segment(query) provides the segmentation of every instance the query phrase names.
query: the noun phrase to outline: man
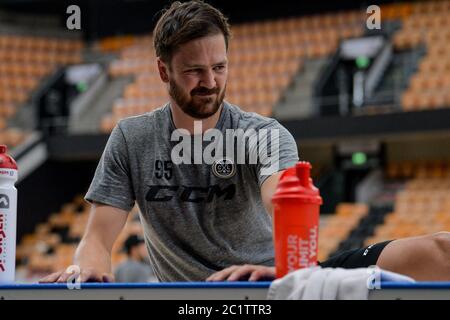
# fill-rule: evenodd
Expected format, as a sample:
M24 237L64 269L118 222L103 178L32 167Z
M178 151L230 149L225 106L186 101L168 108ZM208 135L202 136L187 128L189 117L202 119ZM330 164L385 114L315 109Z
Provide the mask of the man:
M298 162L297 147L291 134L275 120L242 111L236 106L224 101L228 70L227 51L230 32L226 18L212 6L199 1L175 2L160 18L154 31L154 45L158 59L157 64L161 79L168 85L170 103L150 113L121 120L112 132L85 198L93 204L88 227L73 260L81 269L80 281L112 281L110 255L113 243L125 223L128 213L136 200L140 208L145 238L152 264L159 281L214 281L248 279L252 281L275 276L271 220L272 208L271 199L282 171ZM332 260L323 262L323 266L359 267L373 265L421 279L435 280L450 279L450 241L447 232L435 235L378 244L366 250L350 252ZM272 144L261 141L256 142L259 157L257 163L238 164L236 158L215 160L212 164L203 161L192 164L180 163L179 158L190 160L210 146L203 146L179 152L179 139L190 141L208 136L209 128L224 134L228 129L261 132L265 130L278 139ZM65 282L72 275L62 270L45 278L41 282ZM245 147L246 158L255 154L255 144ZM275 164L269 161L269 154L259 150L278 155ZM172 140L174 131L178 140ZM201 120L201 132L197 130Z
M126 240L124 244L124 249L127 254L127 260L120 264L114 272L116 282L130 283L143 282L158 282L149 265L146 261L148 257L144 239L137 235L130 235Z

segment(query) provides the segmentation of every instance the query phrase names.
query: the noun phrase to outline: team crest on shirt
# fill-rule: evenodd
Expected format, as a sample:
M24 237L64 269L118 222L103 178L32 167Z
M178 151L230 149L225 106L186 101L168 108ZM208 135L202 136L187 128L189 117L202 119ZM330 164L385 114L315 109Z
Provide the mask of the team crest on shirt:
M236 166L232 160L227 158L223 158L215 161L214 162L212 166L212 170L214 175L219 178L223 178L225 179L230 178L234 176L236 171Z

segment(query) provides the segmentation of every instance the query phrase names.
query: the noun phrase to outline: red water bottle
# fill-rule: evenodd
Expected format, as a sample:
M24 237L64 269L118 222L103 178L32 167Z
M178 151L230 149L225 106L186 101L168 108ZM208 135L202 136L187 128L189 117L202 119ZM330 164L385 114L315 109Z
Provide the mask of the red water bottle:
M320 206L322 202L318 189L314 186L310 177L310 172L311 166L309 162L298 162L295 166L286 170L281 176L275 193L272 199L274 207L273 226L274 224L274 240L276 271L277 278L282 277L290 272L303 268L314 266L317 264L318 247L318 234Z

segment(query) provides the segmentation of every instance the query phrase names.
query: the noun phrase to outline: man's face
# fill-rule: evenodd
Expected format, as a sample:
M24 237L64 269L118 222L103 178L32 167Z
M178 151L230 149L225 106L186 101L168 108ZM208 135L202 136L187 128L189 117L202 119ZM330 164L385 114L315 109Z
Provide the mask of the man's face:
M169 94L174 100L184 113L196 119L205 119L215 114L220 107L224 99L225 95L227 77L228 71L226 46L223 34L219 34L194 40L182 45L173 56L170 66L167 70L169 89Z

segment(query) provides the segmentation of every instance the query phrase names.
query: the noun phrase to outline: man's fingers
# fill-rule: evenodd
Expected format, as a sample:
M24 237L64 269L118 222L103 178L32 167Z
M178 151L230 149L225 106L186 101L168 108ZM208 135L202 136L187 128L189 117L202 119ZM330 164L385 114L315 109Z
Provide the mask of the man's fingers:
M114 276L112 274L106 273L104 274L103 274L102 278L102 282L111 283L111 282L115 282Z
M83 270L79 276L78 276L76 281L79 282L83 283L88 282L115 282L114 276L112 274L108 273L103 273L103 274L94 270Z
M272 280L276 278L276 271L275 267L270 267L258 265L244 265L240 266L233 266L213 274L205 281L238 281L247 276L248 281L257 281L263 279Z
M274 269L270 268L263 268L265 269L260 269L253 271L248 281L257 281L261 279L275 279L275 267Z
M66 283L71 280L74 279L79 276L76 274L67 272L63 272L56 282L59 283Z
M83 269L80 273L80 268L77 266L70 266L64 271L53 273L39 280L39 283L62 283L73 282L76 278L76 282L115 282L113 274L109 273L100 273L94 270L90 269Z
M71 282L75 279L79 277L80 272L80 268L78 266L72 265L73 266L69 266L65 271L61 273L60 277L58 278L56 282L59 283L64 283Z
M227 268L223 270L222 271L217 273L212 281L223 281L228 278L229 275L233 273L233 272L239 268L239 266L233 266L228 268Z
M81 282L102 282L102 277L97 273L93 271L89 270L83 270L81 273L80 277L77 279Z
M206 281L222 281L226 279L230 274L238 268L240 267L238 266L232 266L220 271L215 273L206 279Z
M251 274L255 267L256 266L242 266L231 273L227 279L227 281L237 281L243 277L248 275Z
M49 275L39 280L39 283L53 283L57 281L61 275L62 275L63 271L59 271L61 272L56 272Z
M263 277L263 272L260 270L255 270L255 272L254 270L249 278L249 281L257 281Z

